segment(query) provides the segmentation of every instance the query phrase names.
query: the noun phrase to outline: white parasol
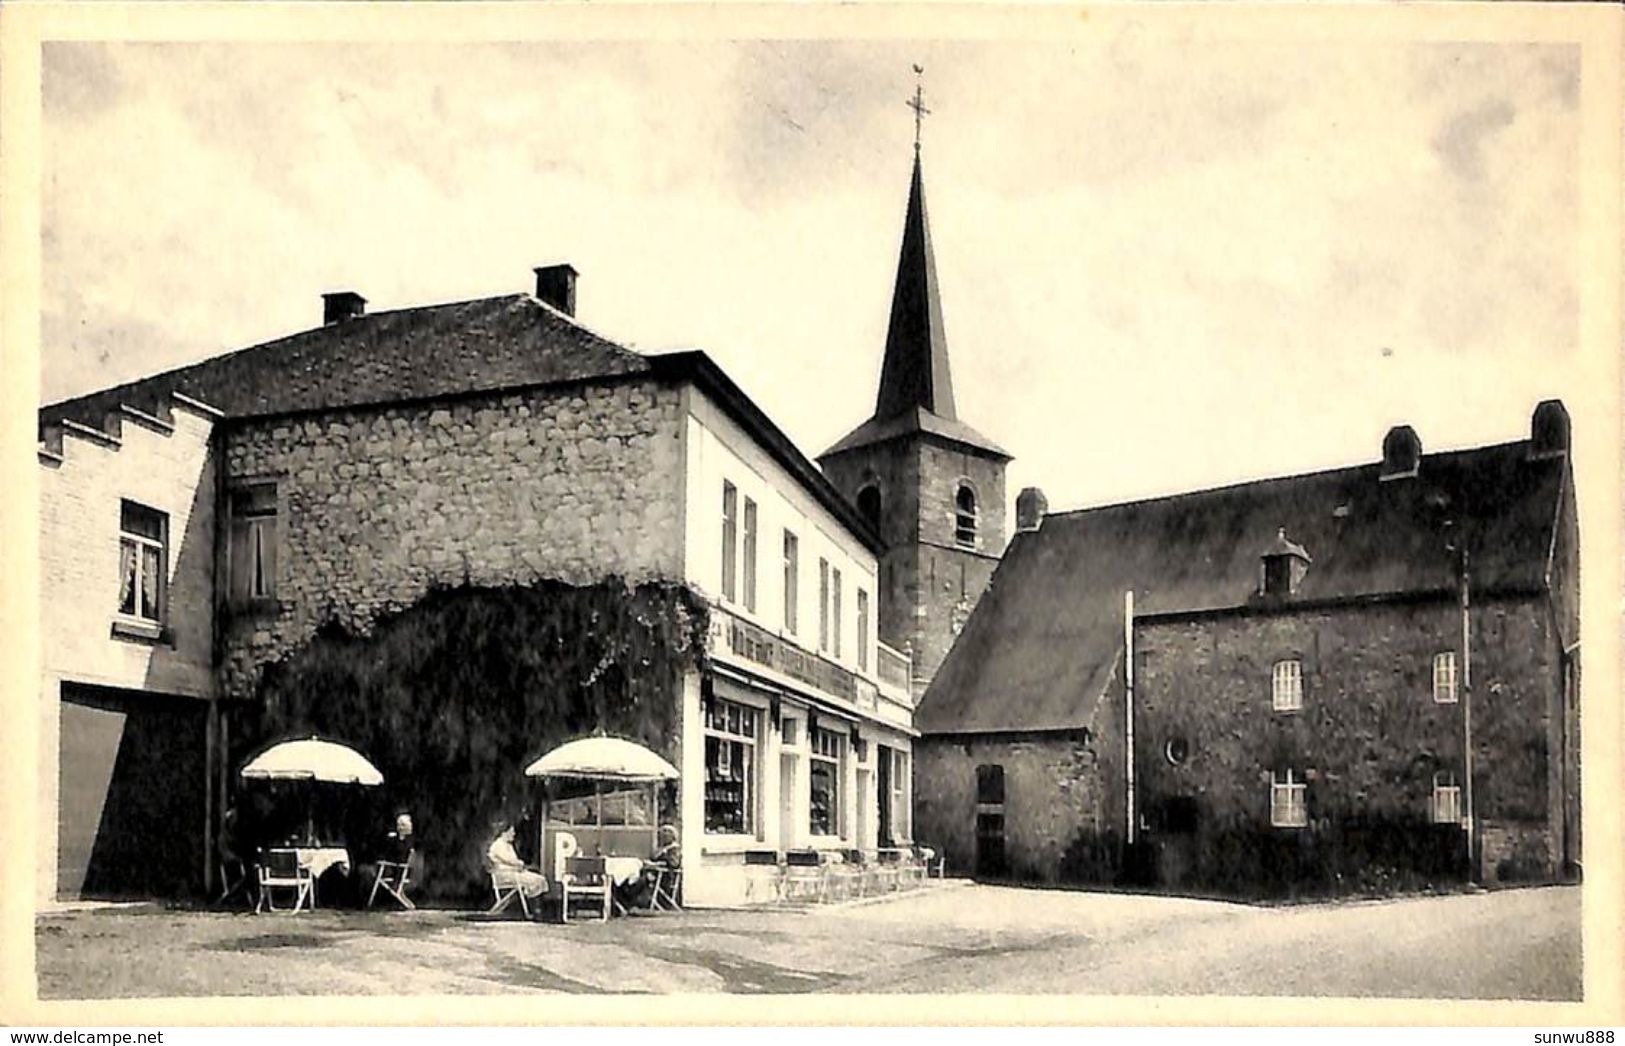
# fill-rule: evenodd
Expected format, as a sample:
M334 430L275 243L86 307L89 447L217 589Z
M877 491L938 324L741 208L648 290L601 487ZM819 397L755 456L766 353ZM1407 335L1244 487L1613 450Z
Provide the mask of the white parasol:
M549 752L529 765L525 771L527 777L566 777L627 782L652 782L679 778L679 772L671 763L646 747L620 738L595 736L569 742Z
M360 752L341 744L313 737L306 739L282 742L267 749L242 768L240 775L247 779L292 780L309 780L333 783L378 786L384 781L381 774Z

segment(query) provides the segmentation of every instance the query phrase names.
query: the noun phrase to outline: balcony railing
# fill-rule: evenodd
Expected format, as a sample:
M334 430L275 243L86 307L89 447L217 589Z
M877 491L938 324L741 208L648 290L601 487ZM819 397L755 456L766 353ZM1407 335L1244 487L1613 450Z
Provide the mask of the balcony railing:
M906 653L900 652L882 643L878 645L877 674L884 691L899 691L907 699L911 693L911 657Z

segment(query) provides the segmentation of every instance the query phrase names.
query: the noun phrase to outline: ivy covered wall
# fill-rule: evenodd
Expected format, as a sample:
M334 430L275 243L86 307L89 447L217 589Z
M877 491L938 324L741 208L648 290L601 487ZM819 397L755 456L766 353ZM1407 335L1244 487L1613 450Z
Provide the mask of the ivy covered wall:
M480 861L497 818L527 816L539 795L539 785L523 776L524 766L562 742L600 730L637 741L678 762L682 674L698 665L704 649L707 617L703 600L680 584L610 580L582 587L550 580L524 586L434 588L410 608L377 618L364 637L329 622L305 643L264 668L254 705L235 715L231 730L230 789L246 815L245 832L271 831L269 798L234 777L251 754L277 740L314 734L357 747L380 769L386 782L378 789L325 790L319 800L358 860L389 828L397 809L413 813L425 868L418 896L440 901L475 901L489 892Z

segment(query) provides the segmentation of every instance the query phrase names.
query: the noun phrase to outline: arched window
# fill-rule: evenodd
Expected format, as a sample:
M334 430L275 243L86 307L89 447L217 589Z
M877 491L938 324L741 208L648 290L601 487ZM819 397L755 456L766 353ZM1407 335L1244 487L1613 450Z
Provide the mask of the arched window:
M880 492L876 484L870 483L859 490L856 500L856 506L861 516L879 533L881 526L882 505Z
M956 514L955 539L957 544L967 547L975 547L977 538L978 518L976 495L968 484L961 484L956 493Z

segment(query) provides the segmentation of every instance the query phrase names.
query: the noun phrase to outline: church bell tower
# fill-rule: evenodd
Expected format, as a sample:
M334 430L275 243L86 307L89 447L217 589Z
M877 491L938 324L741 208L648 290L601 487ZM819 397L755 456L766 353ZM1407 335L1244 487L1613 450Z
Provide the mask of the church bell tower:
M924 691L992 575L1005 546L1005 467L1012 456L957 417L923 184L918 121L926 113L918 86L911 105L916 115L915 154L878 393L873 415L818 457L823 472L874 526L885 547L879 569L878 636L887 645L912 651L915 698Z

